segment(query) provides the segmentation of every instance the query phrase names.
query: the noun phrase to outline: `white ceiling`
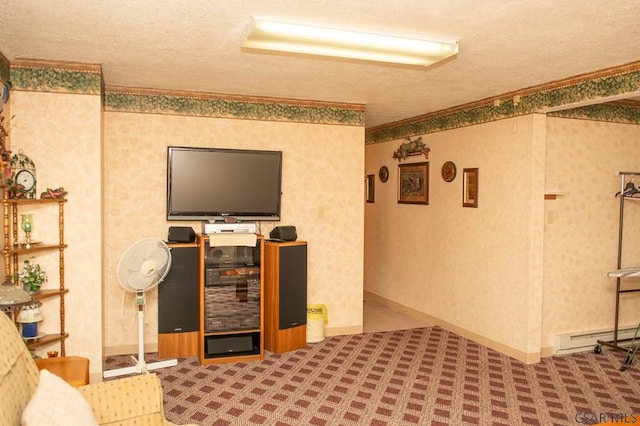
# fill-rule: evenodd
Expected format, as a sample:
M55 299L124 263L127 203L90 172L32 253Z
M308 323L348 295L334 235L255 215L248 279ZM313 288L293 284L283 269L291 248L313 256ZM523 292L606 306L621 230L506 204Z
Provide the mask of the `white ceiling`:
M370 127L408 118L560 79L640 60L640 2L635 0L429 0L125 0L1 0L0 5L0 50L10 62L18 58L54 60L101 64L106 85L111 85L341 102L361 103L366 105L366 126ZM459 41L460 52L454 59L429 68L411 68L304 57L245 52L241 48L252 15L313 24L410 36Z

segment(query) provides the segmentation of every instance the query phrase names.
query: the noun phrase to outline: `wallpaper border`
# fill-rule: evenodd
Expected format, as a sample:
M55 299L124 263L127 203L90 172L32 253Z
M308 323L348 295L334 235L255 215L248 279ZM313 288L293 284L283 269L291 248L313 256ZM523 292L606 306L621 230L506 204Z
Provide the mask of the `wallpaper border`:
M365 127L365 105L206 93L170 91L115 86L104 88L101 65L22 59L16 59L11 65L0 52L0 80L11 81L14 90L103 95L105 111L170 114L209 117L342 125ZM365 130L365 144L373 144L498 120L536 112L547 112L549 116L640 124L640 102L615 102L582 106L565 110L549 111L562 106L587 102L640 90L640 61L625 65L528 88Z
M473 125L536 112L540 112L561 106L596 100L601 98L634 92L640 90L640 61L629 64L525 89L416 117L367 129L365 133L365 144L372 144ZM575 111L549 112L549 115L557 116L639 123L638 112L633 110L633 106L614 103L587 106L579 108Z
M592 105L546 113L548 116L565 118L580 119L585 119L610 122L632 124L640 124L640 102L632 101L619 101Z
M102 73L101 66L96 64L85 64L66 62L58 62L39 60L17 59L11 64L10 77L14 90L83 94L100 95L102 91Z
M333 124L364 127L364 105L358 104L320 102L284 99L188 92L177 92L115 87L107 87L105 91L105 111L172 114L194 116L256 120L296 122L318 124Z

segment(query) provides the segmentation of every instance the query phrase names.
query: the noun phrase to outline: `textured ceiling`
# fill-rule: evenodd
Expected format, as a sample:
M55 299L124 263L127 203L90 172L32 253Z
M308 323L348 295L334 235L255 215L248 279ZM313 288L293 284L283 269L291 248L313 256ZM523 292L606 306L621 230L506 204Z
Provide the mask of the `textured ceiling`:
M1 0L0 5L0 50L9 61L24 58L101 64L106 85L110 85L355 103L366 104L366 127L388 123L548 82L640 60L640 2L600 0L405 0L289 0L101 0ZM459 41L460 51L456 58L429 68L415 68L250 52L240 49L252 16L257 16L384 33Z

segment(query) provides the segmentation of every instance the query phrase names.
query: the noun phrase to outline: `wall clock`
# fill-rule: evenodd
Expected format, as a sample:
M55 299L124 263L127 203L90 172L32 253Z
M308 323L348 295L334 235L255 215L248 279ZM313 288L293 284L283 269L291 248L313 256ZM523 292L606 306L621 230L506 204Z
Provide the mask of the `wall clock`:
M389 171L387 167L388 166L382 166L379 170L379 171L378 175L381 182L387 182L387 181L389 177Z
M451 182L455 179L457 172L457 170L455 165L452 161L448 161L443 164L441 171L441 175L444 181L447 182Z
M33 161L20 150L19 153L11 156L9 167L10 167L10 176L7 180L7 185L9 193L9 198L29 198L31 199L36 198L36 169Z

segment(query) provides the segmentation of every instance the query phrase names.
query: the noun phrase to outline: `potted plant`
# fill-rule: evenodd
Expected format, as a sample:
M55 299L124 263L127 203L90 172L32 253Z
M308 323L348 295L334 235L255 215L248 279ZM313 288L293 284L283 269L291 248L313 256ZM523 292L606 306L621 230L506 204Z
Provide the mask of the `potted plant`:
M45 272L39 264L34 263L29 259L25 259L23 262L23 269L19 274L19 278L24 290L29 292L31 294L38 294L43 283L47 281L47 276Z

